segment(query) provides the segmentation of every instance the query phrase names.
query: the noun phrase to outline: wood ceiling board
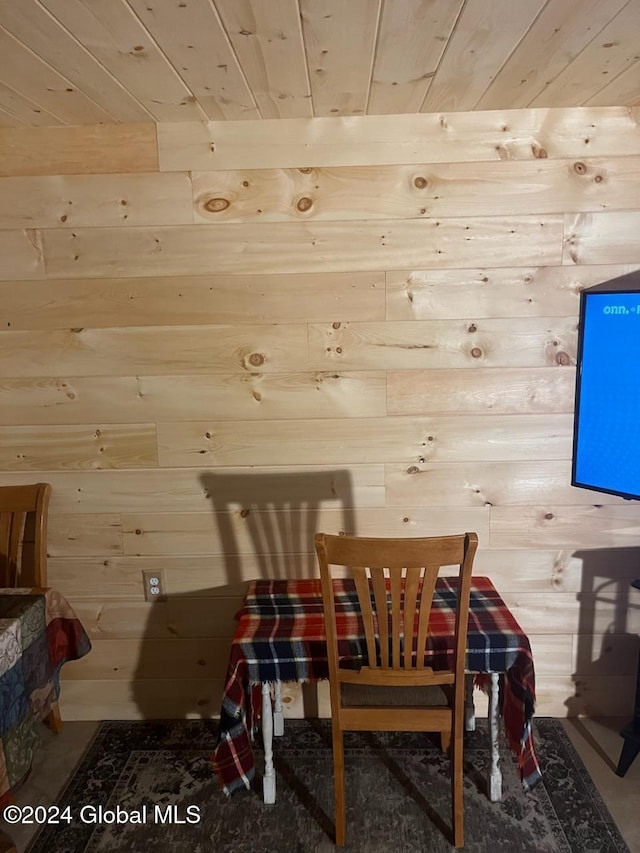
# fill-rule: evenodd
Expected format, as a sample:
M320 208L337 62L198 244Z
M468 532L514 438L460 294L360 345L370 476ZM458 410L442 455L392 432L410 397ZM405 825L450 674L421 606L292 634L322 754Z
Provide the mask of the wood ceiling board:
M191 91L199 104L210 119L227 119L231 120L259 118L254 99L217 13L210 0L182 0L170 3L165 0L128 0L129 4Z
M586 102L586 106L597 106L617 103L640 104L640 60L636 60L603 88Z
M271 0L268 6L259 0L216 0L216 7L221 17L229 39L240 62L245 76L256 100L262 118L292 118L313 116L311 94L298 4L297 0Z
M111 72L151 114L157 121L197 120L207 118L192 93L124 0L109 0L108 4L100 0L41 0L43 6L64 26L71 31L78 40L101 64Z
M525 33L544 4L544 0L492 0L491 4L483 0L467 0L446 47L443 57L421 108L422 112L446 110L471 110Z
M609 81L625 70L632 63L638 59L638 46L640 42L640 4L635 0L630 0L624 8L598 33L577 57L559 73L551 83L546 87L530 102L529 106L575 106L583 104L605 87Z
M112 116L101 107L76 88L71 82L46 63L0 26L0 71L2 82L54 116L58 123L77 124L90 124L113 121Z
M397 0L384 4L381 16L367 112L371 114L418 113L463 4L462 0Z
M0 126L5 127L24 127L25 123L19 119L9 111L6 110L0 107Z
M51 116L49 123L85 124L94 121L136 122L151 117L159 122L311 119L320 117L395 116L447 111L446 120L457 110L513 110L539 106L576 107L591 103L632 107L640 102L640 89L635 72L625 73L636 57L638 0L507 0L243 0L0 0L0 20L19 40L24 52L21 66L0 57L0 83L28 100L14 109L0 97L0 109L35 127ZM58 97L69 88L76 90L73 100ZM31 112L31 103L48 114Z
M0 107L10 116L14 118L13 124L17 126L54 126L62 124L60 120L5 84L0 82Z
M513 108L524 108L577 56L594 37L629 0L610 0L604 4L601 0L581 0L580 4L559 0L549 0L511 55L494 78L488 88L476 104L477 109L498 109L508 104ZM627 101L615 101L614 103L627 103ZM640 92L640 85L635 91Z
M69 80L77 88L107 111L116 120L122 122L151 121L151 116L113 76L88 53L68 31L63 27L35 0L21 0L17 3L12 0L0 0L0 19L4 27L32 51Z
M319 116L360 115L365 113L367 102L381 0L351 0L347 3L342 0L300 0L303 32L306 47L314 115Z

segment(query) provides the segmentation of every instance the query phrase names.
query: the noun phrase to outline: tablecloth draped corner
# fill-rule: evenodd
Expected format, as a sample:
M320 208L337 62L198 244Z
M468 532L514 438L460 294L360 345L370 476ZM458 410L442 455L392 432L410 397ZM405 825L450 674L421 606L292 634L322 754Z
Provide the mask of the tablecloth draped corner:
M0 596L0 617L3 627L0 637L0 740L0 807L11 799L12 793L29 774L37 740L36 724L45 718L60 695L60 670L66 662L81 658L91 650L91 643L84 629L69 604L57 591L51 588L2 589Z

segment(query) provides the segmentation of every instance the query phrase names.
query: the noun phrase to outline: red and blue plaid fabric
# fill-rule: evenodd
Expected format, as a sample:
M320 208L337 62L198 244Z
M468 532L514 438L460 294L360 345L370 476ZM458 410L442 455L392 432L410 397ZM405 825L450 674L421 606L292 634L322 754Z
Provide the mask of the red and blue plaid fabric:
M243 786L249 787L255 768L250 734L257 725L261 706L260 685L264 682L304 682L328 679L326 636L320 579L300 580L258 580L250 583L232 645L221 713L217 746L212 759L225 792L229 794ZM534 749L531 726L535 700L535 675L529 641L488 578L473 577L471 590L466 670L475 673L504 672L501 694L501 709L509 746L517 756L523 785L530 789L541 777ZM453 652L457 578L440 578L437 582L430 625L428 663L435 668L447 668ZM366 646L357 596L352 580L334 580L339 654L343 662L352 661L356 667L367 661Z

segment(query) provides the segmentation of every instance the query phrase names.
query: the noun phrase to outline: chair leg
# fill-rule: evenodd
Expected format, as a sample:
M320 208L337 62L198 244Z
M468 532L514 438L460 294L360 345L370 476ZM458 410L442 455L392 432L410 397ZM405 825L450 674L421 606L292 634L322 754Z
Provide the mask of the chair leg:
M335 842L336 846L344 846L346 838L345 782L344 771L344 753L343 732L334 722L333 734L334 784L335 806Z
M451 730L447 731L441 731L440 734L441 745L441 749L443 753L449 753L451 748Z
M49 712L44 719L45 724L56 734L60 733L63 725L62 722L58 703L56 702L51 708Z
M451 775L452 820L454 847L458 849L464 846L464 820L463 797L463 740L461 731L458 726L458 730L454 732L451 745Z

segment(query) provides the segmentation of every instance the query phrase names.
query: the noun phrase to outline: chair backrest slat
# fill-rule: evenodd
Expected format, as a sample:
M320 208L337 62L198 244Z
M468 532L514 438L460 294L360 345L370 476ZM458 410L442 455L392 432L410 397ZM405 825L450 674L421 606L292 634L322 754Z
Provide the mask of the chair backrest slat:
M48 506L51 488L49 484L41 483L33 485L0 487L0 586L13 588L17 586L32 587L46 585L46 546Z
M401 574L397 572L390 574L389 583L391 599L391 640L392 644L391 653L391 664L393 669L399 669L401 666L401 637L404 613L402 603L403 587Z
M421 578L421 568L413 566L406 569L406 575L404 579L404 595L402 628L404 652L403 658L404 669L410 669L413 665L413 640L415 625L415 617Z
M425 663L424 649L426 648L432 605L435 589L440 567L434 565L425 567L423 578L418 617L418 626L417 649L421 650L421 653L417 655L416 665L418 669L424 669Z
M377 627L377 632L379 639L379 643L380 665L385 669L389 667L389 642L390 638L389 627L389 609L386 580L384 576L384 570L379 567L370 567L371 584L373 592L373 597L375 606L374 623ZM373 666L377 666L374 662Z
M367 649L367 653L369 660L377 660L376 637L376 630L374 625L373 612L371 604L369 581L366 568L354 566L352 571L360 606Z

